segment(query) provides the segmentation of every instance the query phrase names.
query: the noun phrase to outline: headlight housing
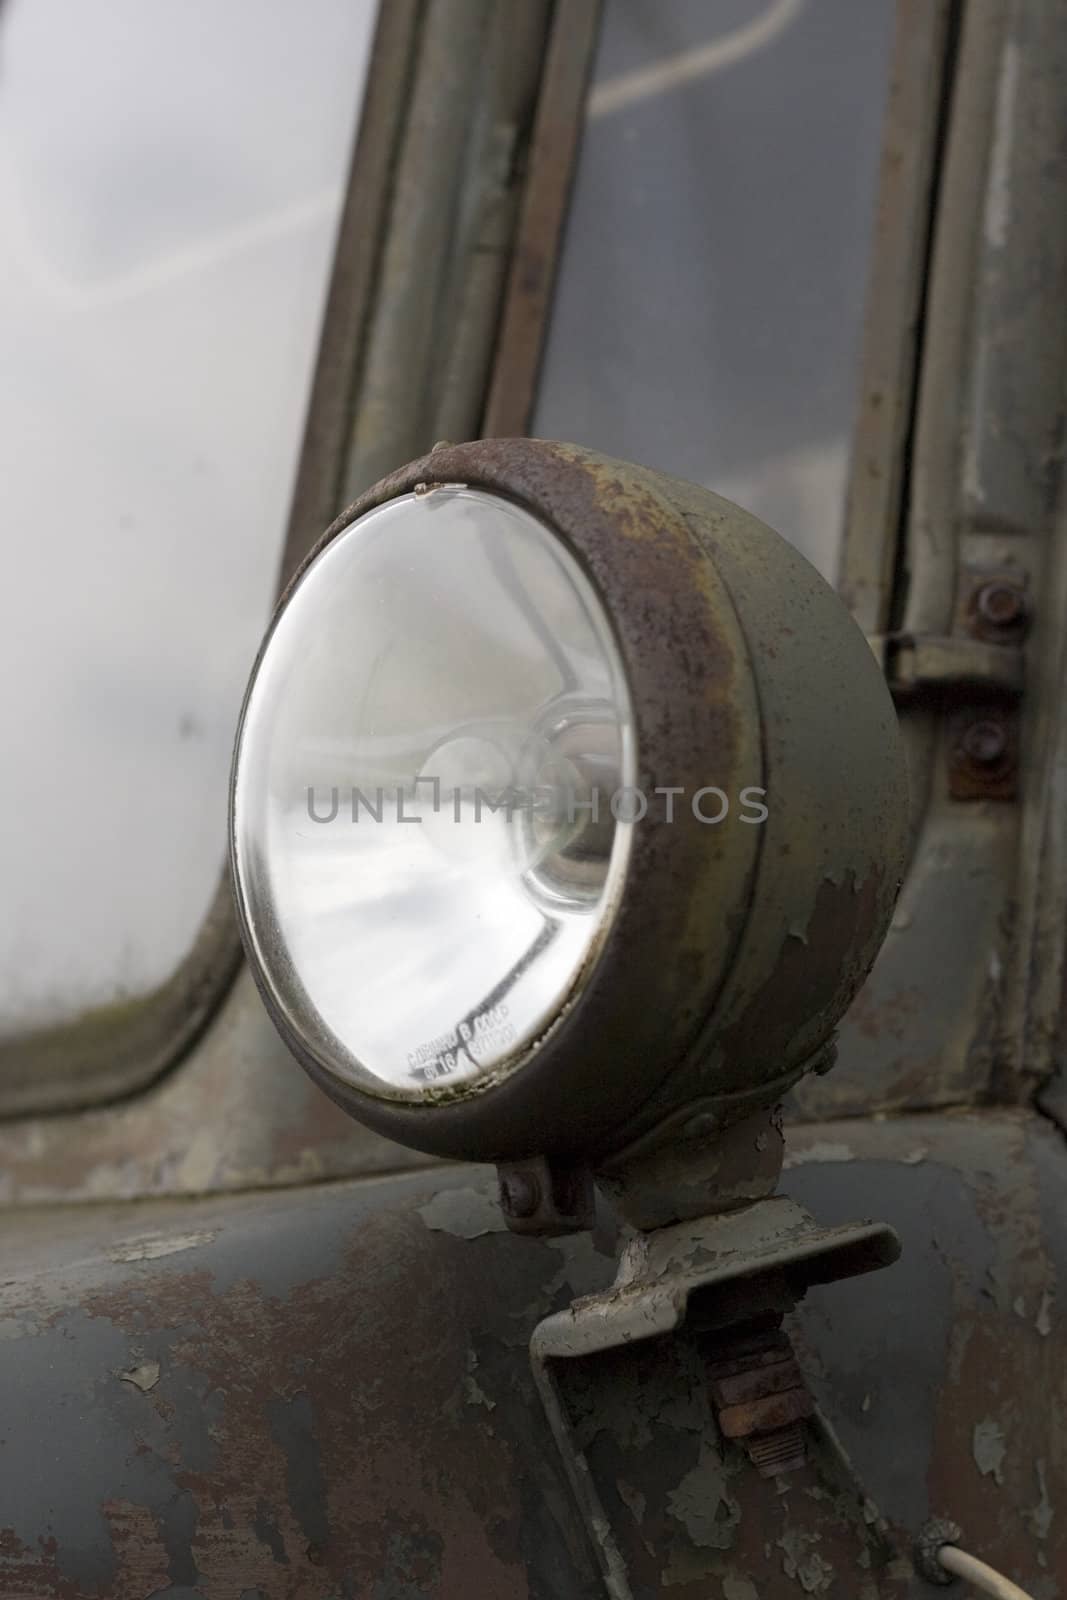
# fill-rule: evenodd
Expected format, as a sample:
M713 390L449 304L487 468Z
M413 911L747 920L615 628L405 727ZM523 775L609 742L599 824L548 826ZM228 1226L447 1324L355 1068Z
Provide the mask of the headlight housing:
M439 449L377 485L331 527L284 594L252 674L238 733L231 790L231 855L242 934L261 993L292 1050L329 1093L361 1120L404 1143L441 1155L487 1159L605 1155L697 1106L725 1121L774 1099L818 1057L881 944L902 872L907 811L895 713L871 650L830 588L794 550L749 514L701 489L559 443L501 439Z

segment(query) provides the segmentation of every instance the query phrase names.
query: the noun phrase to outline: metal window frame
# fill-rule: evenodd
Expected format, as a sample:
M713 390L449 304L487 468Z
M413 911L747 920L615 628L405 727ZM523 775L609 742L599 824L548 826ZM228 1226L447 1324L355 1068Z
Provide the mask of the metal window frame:
M532 395L599 11L599 0L528 0L518 9L507 0L390 0L380 8L339 230L279 577L279 593L315 538L359 491L442 436L473 437L500 415L524 429L525 417L511 397ZM92 1009L70 1022L0 1040L0 1119L63 1115L103 1106L143 1093L196 1050L229 993L243 963L225 870L194 946L167 982L141 996Z
M1067 832L1063 751L1067 748L1067 653L1062 642L1067 563L1062 445L1067 326L1060 287L1067 262L1067 226L1056 159L1067 100L1067 43L1055 0L961 0L929 6L901 0L898 61L926 62L925 77L900 77L891 106L841 585L898 693L911 777L912 856L893 928L861 996L841 1029L839 1069L797 1093L798 1113L809 1120L988 1103L1043 1104L1049 1115L1063 1117L1062 1064L1067 941L1063 913ZM991 580L1019 596L1019 626L985 626L977 603ZM998 766L973 761L969 734L998 729L1006 754Z

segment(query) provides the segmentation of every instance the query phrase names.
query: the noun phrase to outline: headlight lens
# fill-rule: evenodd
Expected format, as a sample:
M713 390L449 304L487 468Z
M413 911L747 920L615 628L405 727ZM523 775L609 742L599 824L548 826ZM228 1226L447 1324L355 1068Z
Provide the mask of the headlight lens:
M577 560L547 524L499 494L448 485L400 496L358 518L331 541L307 569L275 621L252 679L238 737L233 786L232 846L239 906L261 983L297 1038L328 1073L383 1099L406 1100L474 1093L510 1074L578 994L593 968L621 895L633 824L612 815L612 795L636 783L636 750L628 684L604 607Z

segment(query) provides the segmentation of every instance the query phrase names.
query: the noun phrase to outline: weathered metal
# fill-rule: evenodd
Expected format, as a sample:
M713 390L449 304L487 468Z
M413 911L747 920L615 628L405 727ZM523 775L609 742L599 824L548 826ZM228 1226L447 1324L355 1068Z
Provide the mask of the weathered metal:
M951 83L955 28L953 0L901 0L898 9L870 275L860 401L853 437L845 527L840 570L840 589L862 629L870 635L882 635L895 625L892 610L897 578L900 521L907 494L908 449L912 431L915 382L920 359L933 215L945 130L945 107Z
M1062 286L1067 256L1067 218L1059 201L1059 174L1065 155L1067 47L1060 6L1047 0L994 0L961 8L927 292L906 512L898 561L899 603L888 629L924 647L933 641L936 659L915 665L918 691L900 705L912 792L913 856L893 927L859 1002L841 1028L839 1070L798 1086L799 1113L819 1117L999 1098L1024 1101L1058 1069L1054 1047L1066 973L1063 938L1064 824L1063 756L1065 553L1062 522L1063 365L1067 352ZM1003 719L1019 762L994 769L960 759L961 717L969 723ZM1021 591L1028 614L1001 628L980 618L977 598L989 584ZM1022 690L1025 676L1018 729L1002 700Z
M842 1028L840 1072L798 1085L784 1181L797 1201L833 1221L877 1207L905 1243L893 1270L807 1296L786 1324L820 1413L802 1428L811 1459L785 1448L763 1464L794 1469L762 1484L716 1419L716 1397L746 1406L752 1391L710 1387L706 1337L633 1341L598 1384L583 1356L565 1358L582 1451L603 1489L609 1578L622 1593L730 1600L919 1600L938 1573L906 1559L920 1528L964 1544L1047 1600L1067 1596L1067 1319L1067 1077L1063 893L1067 807L1067 542L1054 503L1058 472L1062 219L1055 107L1062 104L1063 31L1052 4L967 6L934 279L924 316L926 370L912 465L908 549L894 554L895 510L905 492L914 327L921 308L925 198L933 181L949 7L902 6L905 117L886 150L904 218L878 281L892 289L869 377L850 522L858 608L868 631L936 645L957 675L950 713L915 696L904 712L913 764L916 849L888 949ZM0 1127L6 1217L0 1295L0 1594L11 1600L143 1600L148 1594L274 1600L596 1596L604 1591L526 1363L526 1341L576 1296L608 1292L613 1262L586 1237L552 1243L507 1238L487 1174L395 1171L422 1160L351 1122L294 1069L242 973L183 1069L120 1105ZM977 642L986 675L1008 676L1029 627L1020 803L953 802L953 715L976 682L958 667ZM619 577L649 590L646 625L665 674L693 661L721 688L723 663L703 638L661 629L655 548ZM206 1199L32 1210L34 1202L255 1190ZM778 966L759 1003L789 1007L789 973ZM640 1204L654 1206L669 1180L650 1157ZM936 1110L992 1099L1024 1103L1037 1091L1041 1109ZM764 1401L794 1376L783 1360L763 1369ZM1015 617L984 583L1024 592L1028 616ZM724 1173L691 1172L697 1198ZM986 701L971 694L963 713L982 722ZM897 576L907 615L888 615ZM324 1179L370 1173L378 1181L329 1184ZM978 293L961 293L980 262Z
M495 362L480 433L485 437L525 435L530 427L559 251L585 109L586 86L598 33L601 0L569 0L556 6L529 156L529 169L502 308ZM466 437L476 429L456 427L455 436Z
M411 93L420 40L423 7L419 0L397 0L380 8L368 65L366 87L341 218L280 571L280 588L344 502L342 487L345 456L351 430L351 407L358 394L361 363L372 326L377 289L388 290L381 282L382 252L387 230L399 148L411 110Z
M425 1159L362 1128L334 1106L296 1066L267 1017L246 968L240 972L196 1050L179 1067L133 1098L79 1112L0 1122L0 1207L17 1210L34 1206L180 1196L322 1182L326 1179L395 1172L426 1164Z
M503 282L526 178L525 154L536 109L549 7L541 0L517 10L497 0L443 0L425 7L407 115L392 177L388 223L381 245L381 269L373 315L361 356L358 396L347 396L348 433L339 495L331 512L443 435L477 430L490 378Z
M815 570L757 519L704 490L570 446L530 440L489 440L435 450L376 484L333 524L307 562L364 513L396 497L438 484L462 484L507 496L544 518L588 571L613 622L631 696L640 791L649 799L648 815L634 831L621 904L578 1001L565 1008L517 1072L461 1097L445 1087L421 1105L388 1103L329 1077L290 1019L264 997L288 1043L322 1087L376 1130L434 1153L468 1158L595 1157L620 1149L687 1105L726 1124L776 1099L822 1056L835 1024L871 966L899 887L906 829L906 790L891 702L862 635ZM736 812L719 827L709 827L691 803L672 809L677 793L690 801L710 785L733 797L760 791L769 813L760 826L747 826Z
M549 1242L508 1236L489 1173L460 1170L213 1199L10 1213L1 1230L0 1593L10 1600L138 1600L155 1593L331 1600L342 1594L465 1600L471 1592L547 1600L601 1593L528 1366L527 1343L538 1321L576 1296L607 1289L614 1264L587 1236ZM1032 1114L989 1112L837 1123L792 1131L785 1184L801 1203L830 1219L851 1217L874 1197L905 1246L893 1269L809 1293L789 1323L802 1371L846 1448L859 1481L858 1517L875 1552L907 1548L930 1515L952 1516L964 1545L1048 1600L1067 1593L1067 1522L1057 1511L1067 1411L1067 1146L1049 1122ZM661 1369L655 1341L644 1341L656 1433L645 1436L621 1401L586 1414L588 1447L606 1466L624 1450L656 1487L619 1474L613 1511L656 1591L708 1600L690 1574L713 1567L725 1600L871 1600L880 1593L877 1569L856 1564L860 1527L847 1507L822 1497L819 1474L838 1472L826 1434L815 1465L739 1497L735 1455L719 1451L705 1371ZM881 1507L889 1527L863 1521L866 1496ZM886 1577L881 1593L923 1594Z
M814 1404L786 1335L775 1325L754 1334L724 1340L718 1349L709 1353L708 1381L719 1428L724 1438L744 1441L750 1460L763 1477L773 1477L801 1469L807 1460L806 1433L799 1425L814 1414Z
M1011 574L995 578L986 578L977 585L972 594L970 604L973 631L979 636L1001 643L1007 638L1017 639L1024 632L1029 619L1030 609L1025 588Z
M1016 797L1018 783L1018 738L1017 719L996 702L988 702L956 715L949 724L951 747L949 770L949 791L952 798L958 800L1010 800Z
M779 1106L764 1108L723 1128L722 1118L706 1110L695 1114L688 1108L598 1166L597 1181L624 1221L646 1232L680 1220L703 1217L764 1199L774 1193L780 1177L784 1147Z
M877 658L881 661L896 700L903 704L925 701L926 705L962 701L993 692L1011 700L1021 695L1024 687L1024 661L1021 653L1004 645L953 636L926 636L901 633L873 637L870 642Z
M502 1163L498 1170L498 1190L501 1209L510 1229L517 1234L556 1236L590 1230L595 1227L596 1201L592 1172L587 1166L554 1162L541 1156L521 1161Z

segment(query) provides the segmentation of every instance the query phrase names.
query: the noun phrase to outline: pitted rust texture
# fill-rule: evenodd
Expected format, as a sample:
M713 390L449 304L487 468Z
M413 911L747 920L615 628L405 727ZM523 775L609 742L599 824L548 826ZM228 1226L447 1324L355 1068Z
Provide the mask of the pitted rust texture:
M473 1590L499 1600L591 1593L582 1540L530 1377L525 1348L533 1320L573 1283L587 1287L601 1269L587 1240L564 1248L507 1237L487 1187L435 1190L426 1181L398 1187L393 1210L379 1211L382 1195L346 1188L165 1212L125 1240L121 1212L76 1219L65 1263L49 1274L35 1271L29 1242L25 1275L4 1290L4 1467L0 1595L16 1600L141 1600L154 1593L312 1600L361 1595L468 1600ZM131 1369L158 1363L158 1380L144 1388L126 1380ZM108 1244L90 1247L89 1228Z
M677 787L688 796L711 783L737 798L747 785L764 790L770 814L764 825L746 827L735 814L717 829L703 826L683 803L671 827L660 797L632 836L625 894L578 1003L555 1022L521 1072L457 1107L442 1100L420 1119L327 1081L296 1038L289 1042L318 1081L381 1131L443 1154L519 1157L540 1153L607 1155L647 1133L685 1101L718 1102L725 1119L772 1100L823 1056L835 1024L871 964L888 921L903 867L907 803L895 714L867 644L824 581L777 535L743 510L701 489L573 446L537 440L495 440L441 447L375 486L331 527L319 548L374 506L423 486L467 486L505 495L549 521L588 571L614 624L633 699L640 788ZM610 1061L616 1091L613 1128L592 1094L557 1097L555 1071L565 1055L568 1078ZM660 1083L648 1078L650 1061L663 1062Z
M633 833L626 892L578 1006L555 1024L527 1070L492 1090L495 1101L515 1100L513 1148L495 1148L497 1158L537 1154L546 1140L552 1153L566 1154L605 1137L604 1116L592 1107L588 1123L577 1094L555 1104L555 1079L547 1060L554 1037L568 1040L567 1074L600 1071L597 1062L610 1055L620 1125L648 1095L648 1062L661 1058L667 1068L687 1050L727 971L760 849L759 828L743 826L736 813L720 828L706 827L680 804L673 826L664 825L669 801L653 790L677 785L689 796L712 782L737 798L744 786L760 786L763 771L758 708L751 667L732 603L701 545L665 494L661 476L566 445L527 440L488 440L464 446L442 446L378 484L327 531L320 549L361 514L420 485L462 484L507 496L550 522L590 574L614 623L631 688L636 729L639 785L651 801L651 814ZM395 1138L404 1136L392 1108L360 1103L358 1113ZM475 1154L478 1100L468 1097L455 1124ZM437 1105L432 1124L442 1130L451 1107ZM709 915L711 905L737 911Z
M806 1437L799 1424L813 1414L814 1404L786 1335L777 1324L770 1330L723 1339L709 1354L708 1380L720 1430L726 1439L745 1441L748 1454L763 1477L801 1469L806 1461Z

